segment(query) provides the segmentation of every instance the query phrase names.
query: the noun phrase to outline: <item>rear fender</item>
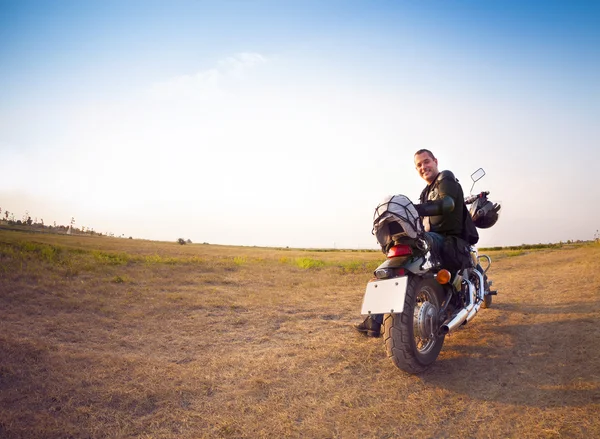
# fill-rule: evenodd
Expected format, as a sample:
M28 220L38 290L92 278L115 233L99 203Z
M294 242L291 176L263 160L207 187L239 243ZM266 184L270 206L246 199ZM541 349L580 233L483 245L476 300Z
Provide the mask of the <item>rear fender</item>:
M410 257L406 256L401 256L399 257L395 257L386 259L383 263L378 266L377 269L392 268L397 268L404 267L404 264L408 262Z

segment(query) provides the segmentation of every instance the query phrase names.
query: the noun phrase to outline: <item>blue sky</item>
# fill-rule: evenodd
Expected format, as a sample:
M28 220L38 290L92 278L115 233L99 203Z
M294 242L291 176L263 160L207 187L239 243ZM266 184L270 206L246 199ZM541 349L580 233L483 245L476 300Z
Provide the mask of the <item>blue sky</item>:
M423 185L413 168L412 155L417 148L430 148L438 155L441 168L454 170L468 193L470 173L481 166L489 173L475 189L488 189L504 206L500 224L481 233L484 246L591 239L600 225L599 165L600 73L600 4L591 2L443 1L404 2L374 1L172 1L0 1L0 174L0 207L22 215L26 210L47 222L67 223L73 215L78 225L129 236L168 240L183 236L198 242L306 247L375 247L369 224L374 207L386 194L403 193L415 200Z

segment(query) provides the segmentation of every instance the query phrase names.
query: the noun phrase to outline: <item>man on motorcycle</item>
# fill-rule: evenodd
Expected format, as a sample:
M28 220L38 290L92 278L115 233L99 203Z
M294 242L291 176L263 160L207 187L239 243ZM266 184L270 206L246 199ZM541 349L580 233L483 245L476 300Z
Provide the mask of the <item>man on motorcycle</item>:
M447 170L439 172L438 167L438 162L432 152L426 149L421 149L415 153L414 159L416 169L427 184L420 196L420 204L415 206L419 214L423 219L423 225L426 232L425 237L429 244L434 258L439 262L443 261L455 270L462 267L460 259L459 249L464 248L466 243L461 240L467 240L465 222L470 220L465 204L462 187L452 172ZM476 234L476 230L474 227L469 230Z
M469 258L468 253L463 255L461 247L465 245L465 221L471 219L464 216L468 214L465 206L462 188L452 172L446 170L439 173L438 166L438 161L430 150L420 149L414 155L415 168L421 177L426 181L427 185L420 195L420 204L415 205L417 212L423 219L423 225L426 232L424 236L429 246L434 262L441 263L443 259L445 264L456 270L462 266L464 257ZM381 333L381 325L383 321L383 315L373 315L368 317L360 324L354 327L360 332L369 336L378 337Z

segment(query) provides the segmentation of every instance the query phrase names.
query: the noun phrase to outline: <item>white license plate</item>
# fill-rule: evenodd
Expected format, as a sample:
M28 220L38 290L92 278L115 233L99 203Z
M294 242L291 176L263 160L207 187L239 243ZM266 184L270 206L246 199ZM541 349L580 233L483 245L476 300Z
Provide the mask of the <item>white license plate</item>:
M370 281L367 285L362 305L361 314L376 314L399 313L403 311L406 289L408 281L408 276L391 279L379 280Z

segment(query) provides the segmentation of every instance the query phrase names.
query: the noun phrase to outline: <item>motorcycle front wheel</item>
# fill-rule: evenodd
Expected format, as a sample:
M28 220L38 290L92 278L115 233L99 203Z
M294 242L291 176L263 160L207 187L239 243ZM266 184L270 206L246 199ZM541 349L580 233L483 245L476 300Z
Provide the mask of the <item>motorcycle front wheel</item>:
M444 297L443 287L433 279L425 279L415 276L410 276L407 287L403 312L398 314L386 314L384 318L384 338L387 355L399 369L412 374L416 374L427 370L437 358L444 342L444 335L440 334L439 328L441 324L438 318L439 310Z

